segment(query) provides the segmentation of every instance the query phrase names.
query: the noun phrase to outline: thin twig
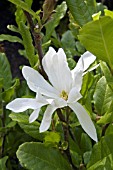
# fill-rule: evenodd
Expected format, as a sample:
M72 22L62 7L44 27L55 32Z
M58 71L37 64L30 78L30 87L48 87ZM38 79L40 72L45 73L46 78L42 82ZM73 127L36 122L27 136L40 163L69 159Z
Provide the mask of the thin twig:
M5 126L5 114L4 107L4 103L2 101L2 109L1 120L2 128L6 127ZM5 144L6 134L3 134L2 141L1 152L1 156L0 157L3 157L4 155L4 148Z
M41 70L41 72L45 79L47 79L47 76L43 68L42 61L44 55L43 54L41 40L41 36L40 32L41 31L37 32L34 30L36 29L31 16L27 11L24 11L24 13L26 17L30 27L31 31L32 34L34 39L35 47L38 53L40 62Z
M60 109L57 109L57 113L60 120L61 122L62 120L62 124L64 135L64 140L67 142L68 146L66 150L65 151L66 154L71 165L73 169L73 170L77 170L77 166L76 168L74 164L73 164L70 152L69 143L69 125L68 127L69 120L69 116L68 112L67 115L66 120Z

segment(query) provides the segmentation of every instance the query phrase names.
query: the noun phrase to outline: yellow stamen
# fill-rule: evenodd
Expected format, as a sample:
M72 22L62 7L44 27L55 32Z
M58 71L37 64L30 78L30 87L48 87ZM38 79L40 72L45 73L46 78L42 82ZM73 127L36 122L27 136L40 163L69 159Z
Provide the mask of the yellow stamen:
M68 98L68 93L67 92L63 90L60 95L60 97L64 99L65 100L69 99Z

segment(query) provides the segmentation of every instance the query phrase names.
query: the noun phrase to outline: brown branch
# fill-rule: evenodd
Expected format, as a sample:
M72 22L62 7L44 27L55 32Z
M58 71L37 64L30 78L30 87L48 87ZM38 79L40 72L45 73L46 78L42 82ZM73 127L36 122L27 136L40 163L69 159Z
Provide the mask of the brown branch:
M69 145L69 125L68 127L69 121L69 115L67 112L66 119L65 118L60 109L57 109L57 114L60 120L61 122L62 120L62 124L64 135L64 140L67 142L68 146L66 150L65 151L65 152L70 163L73 169L73 170L77 170L77 166L76 168L72 161L70 150Z
M42 61L44 55L43 54L41 41L41 37L40 30L38 32L34 30L36 29L36 28L33 22L31 15L26 11L24 11L24 13L26 17L30 27L31 31L32 34L34 39L35 47L38 53L40 62L41 70L41 74L45 77L43 78L48 79L46 74L43 68Z

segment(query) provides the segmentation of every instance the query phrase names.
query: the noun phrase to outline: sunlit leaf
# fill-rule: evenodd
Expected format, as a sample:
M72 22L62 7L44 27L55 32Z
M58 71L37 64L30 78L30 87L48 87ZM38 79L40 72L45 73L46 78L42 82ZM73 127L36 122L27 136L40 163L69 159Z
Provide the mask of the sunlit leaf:
M112 58L113 52L113 33L112 29L113 25L113 19L107 16L103 16L105 17L102 17L98 20L90 22L83 26L81 30L80 31L79 39L83 45L84 45L87 50L91 52L99 59L104 61L108 63L112 70L113 68L113 56Z

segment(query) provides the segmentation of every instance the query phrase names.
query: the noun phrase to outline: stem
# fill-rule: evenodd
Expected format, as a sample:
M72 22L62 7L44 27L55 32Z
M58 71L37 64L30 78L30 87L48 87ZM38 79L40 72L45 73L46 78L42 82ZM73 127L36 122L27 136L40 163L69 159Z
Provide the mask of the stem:
M5 126L5 116L4 107L4 103L2 101L2 109L1 122L3 129ZM1 159L4 155L4 151L5 145L6 134L3 134L3 137L1 149L1 157L0 155Z
M68 146L66 150L65 151L66 154L71 165L73 169L73 170L77 170L77 166L76 168L72 161L70 150L69 145L69 125L68 127L69 121L69 116L68 107L66 111L68 112L66 112L67 116L66 114L66 120L60 109L57 109L57 113L60 120L61 121L63 122L62 125L64 133L64 139L68 144Z
M34 39L35 47L38 53L40 62L41 70L41 72L45 79L47 79L47 76L43 68L42 61L44 55L43 54L41 42L41 39L40 28L38 33L37 31L36 33L35 28L36 28L33 22L31 15L26 11L24 11L24 13L30 26L31 31Z

